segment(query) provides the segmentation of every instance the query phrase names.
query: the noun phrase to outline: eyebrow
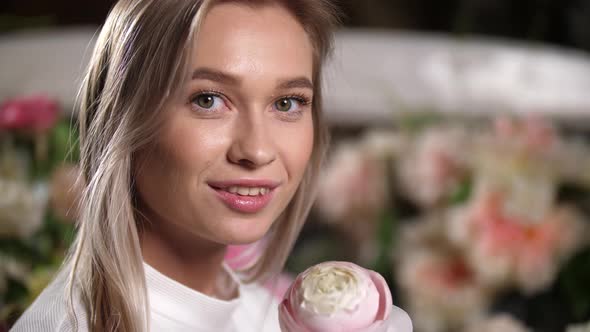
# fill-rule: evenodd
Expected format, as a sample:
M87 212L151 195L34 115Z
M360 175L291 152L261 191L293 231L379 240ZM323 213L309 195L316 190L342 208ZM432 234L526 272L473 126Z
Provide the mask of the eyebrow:
M296 77L298 78L283 80L278 84L278 88L281 89L302 88L307 88L313 90L314 88L313 84L308 78L304 77Z
M207 80L224 84L231 85L241 85L242 80L232 75L216 70L208 68L198 68L193 71L191 78L193 80ZM305 88L313 90L314 88L313 83L306 77L302 76L291 79L280 79L277 86L279 90L280 89Z
M241 82L241 80L231 75L224 73L220 71L207 68L199 68L194 70L191 76L192 80L199 80L199 79L212 81L229 85L239 85Z

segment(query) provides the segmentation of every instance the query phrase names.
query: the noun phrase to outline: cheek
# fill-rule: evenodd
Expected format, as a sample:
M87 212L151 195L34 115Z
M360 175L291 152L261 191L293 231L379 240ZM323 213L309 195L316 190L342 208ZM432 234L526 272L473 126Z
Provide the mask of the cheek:
M196 120L186 117L178 117L178 119L169 119L169 123L164 127L156 142L148 150L141 152L138 161L137 185L140 192L149 205L158 210L167 209L169 211L180 210L172 207L179 204L186 205L196 193L201 176L223 155L225 141L222 128L202 128ZM166 200L171 197L175 198L170 201ZM214 137L210 134L215 133Z
M185 181L194 181L208 169L211 165L215 164L224 157L227 146L230 139L230 131L227 125L213 121L201 121L189 116L176 116L171 119L160 140L160 148L168 154L164 157L172 161L172 167L171 171L179 172L183 176Z
M275 137L277 138L277 142L282 158L285 162L285 166L290 178L299 181L301 178L309 162L312 153L314 140L313 122L310 115L308 120L302 123L298 128L294 128L291 130L280 130Z

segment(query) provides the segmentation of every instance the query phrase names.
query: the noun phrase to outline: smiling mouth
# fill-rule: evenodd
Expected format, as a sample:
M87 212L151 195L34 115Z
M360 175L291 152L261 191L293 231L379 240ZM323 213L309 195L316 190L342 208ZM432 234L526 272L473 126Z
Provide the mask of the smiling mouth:
M234 186L230 186L232 187L222 188L215 188L213 189L221 190L234 194L236 194L240 196L257 196L264 195L268 194L271 190L270 188L266 187L252 187Z
M275 190L278 185L278 183L266 181L241 181L241 183L230 182L207 183L215 192L217 197L231 210L242 213L255 213L260 211L266 207L271 201Z

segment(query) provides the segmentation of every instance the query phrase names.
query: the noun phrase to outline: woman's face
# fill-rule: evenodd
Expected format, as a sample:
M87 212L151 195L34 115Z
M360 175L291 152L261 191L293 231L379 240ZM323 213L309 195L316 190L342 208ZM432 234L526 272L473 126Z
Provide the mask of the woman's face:
M140 152L136 180L137 189L143 206L142 211L156 228L221 244L244 244L260 239L286 207L297 189L310 158L314 139L311 102L313 95L312 68L312 46L304 29L286 9L272 5L255 7L234 3L215 5L204 18L193 48L188 80L179 97L169 101L166 107L164 125L152 148Z

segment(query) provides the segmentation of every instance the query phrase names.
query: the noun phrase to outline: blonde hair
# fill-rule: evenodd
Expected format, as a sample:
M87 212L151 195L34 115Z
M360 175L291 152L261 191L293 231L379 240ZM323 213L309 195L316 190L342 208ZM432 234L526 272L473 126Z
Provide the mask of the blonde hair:
M135 153L154 140L160 125L162 106L182 82L187 69L189 49L199 24L209 7L220 1L154 0L121 0L113 8L99 36L80 94L81 102L79 116L81 156L81 164L86 189L81 204L78 234L64 267L69 274L68 293L70 312L74 320L76 316L73 312L75 294L79 295L88 315L88 323L91 331L146 331L149 327L149 314L142 256L139 240L139 228L133 188L133 165ZM315 184L327 143L327 137L321 114L321 68L332 47L332 31L336 23L336 11L328 0L232 0L254 6L277 3L289 10L305 29L314 47L314 68L313 79L315 88L313 100L314 144L311 160L293 199L268 233L267 249L256 264L244 272L248 282L264 280L280 272L308 214L315 196Z

